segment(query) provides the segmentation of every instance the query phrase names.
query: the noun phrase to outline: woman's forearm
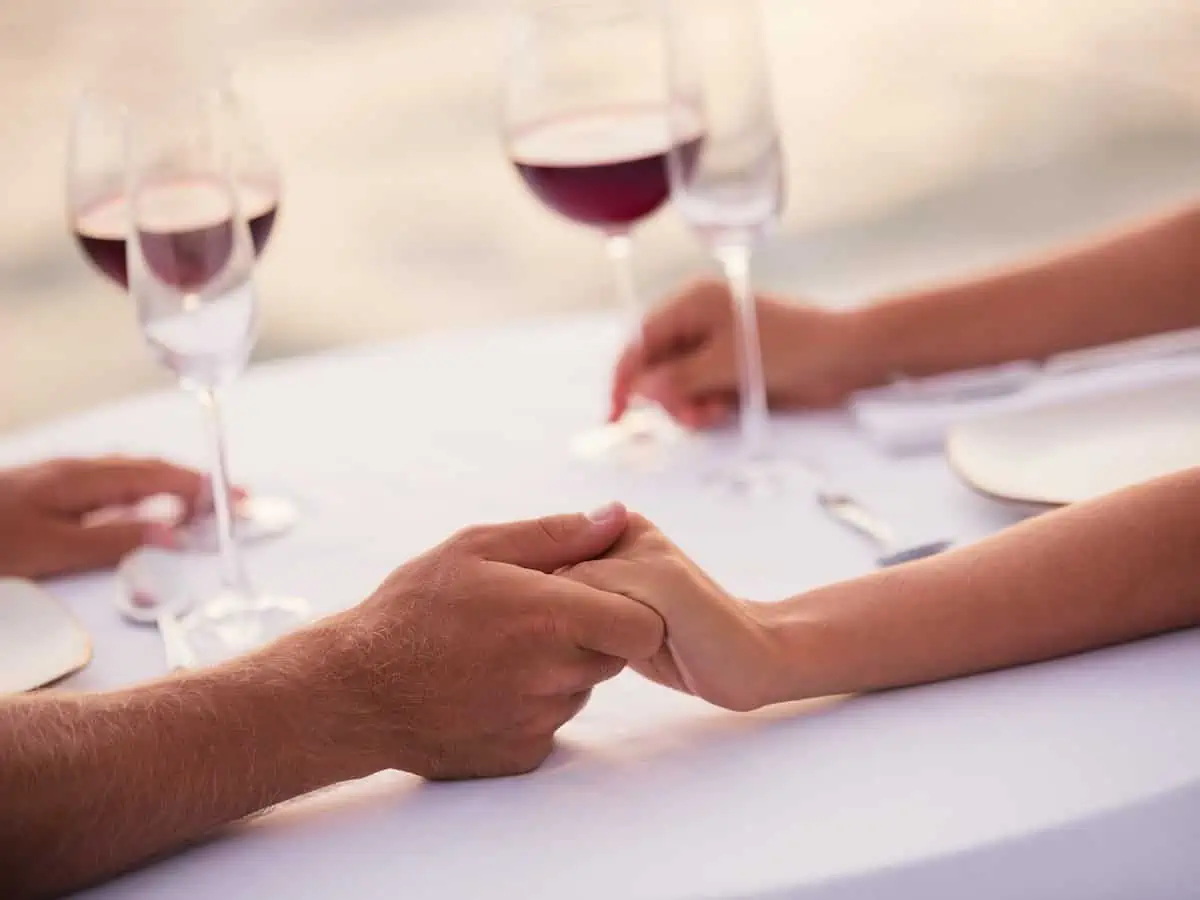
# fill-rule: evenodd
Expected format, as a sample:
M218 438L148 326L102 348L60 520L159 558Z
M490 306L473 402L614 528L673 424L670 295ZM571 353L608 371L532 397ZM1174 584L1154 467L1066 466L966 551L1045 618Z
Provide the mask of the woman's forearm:
M1033 519L986 540L937 557L816 590L765 609L781 660L772 701L882 689L938 680L1055 657L1200 624L1200 472L1198 468Z
M1023 359L1041 359L1059 352L1200 325L1200 210L1197 206L1047 260L982 278L884 300L854 313L863 355L872 361L872 383L883 383L899 375L920 376Z

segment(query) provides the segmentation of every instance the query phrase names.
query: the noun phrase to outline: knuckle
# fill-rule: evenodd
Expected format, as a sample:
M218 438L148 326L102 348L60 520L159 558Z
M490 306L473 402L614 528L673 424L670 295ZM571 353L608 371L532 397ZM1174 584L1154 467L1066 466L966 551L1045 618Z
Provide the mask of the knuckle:
M483 525L471 525L462 528L453 534L447 543L450 547L467 552L476 552L486 545L490 529Z
M651 521L641 513L631 510L628 515L628 522L627 531L631 529L635 529L640 532L647 532L655 530L655 527Z
M603 661L596 663L589 674L590 685L596 685L610 680L620 674L626 667L626 660L614 657L606 657Z
M706 276L694 280L684 289L683 296L691 300L709 306L714 306L718 303L725 305L725 285L718 279Z
M86 471L88 464L84 460L76 458L63 458L46 462L37 469L38 474L46 481L58 481L72 478Z
M506 754L503 760L503 766L506 771L512 774L527 774L541 767L551 754L554 747L554 738L552 733L538 735L522 742Z
M588 586L596 586L604 581L603 575L607 566L597 561L588 561L568 567L559 574L572 580Z
M693 574L692 569L687 560L677 553L672 552L663 554L659 564L664 575L672 580L690 580Z
M565 640L563 624L557 616L547 611L539 611L538 613L528 616L525 626L525 630L537 647L553 645ZM531 663L536 664L536 654L532 652L527 655Z
M567 536L565 530L566 526L561 520L553 517L540 517L535 520L535 523L540 532L545 536L547 540L556 544L562 543Z

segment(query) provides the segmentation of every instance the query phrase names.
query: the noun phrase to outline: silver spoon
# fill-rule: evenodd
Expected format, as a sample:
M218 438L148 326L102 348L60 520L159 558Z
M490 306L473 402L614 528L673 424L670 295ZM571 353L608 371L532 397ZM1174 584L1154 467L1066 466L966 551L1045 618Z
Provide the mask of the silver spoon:
M929 557L942 552L952 546L952 542L945 540L926 543L908 547L901 547L892 529L848 494L830 490L823 490L818 493L818 501L822 508L838 521L871 540L877 547L881 554L877 561L879 567L885 568Z
M116 609L125 620L138 626L157 626L164 643L164 652L169 671L195 667L195 659L179 620L194 606L194 599L181 576L182 565L178 554L152 547L145 547L125 557L117 568L119 586L113 601Z

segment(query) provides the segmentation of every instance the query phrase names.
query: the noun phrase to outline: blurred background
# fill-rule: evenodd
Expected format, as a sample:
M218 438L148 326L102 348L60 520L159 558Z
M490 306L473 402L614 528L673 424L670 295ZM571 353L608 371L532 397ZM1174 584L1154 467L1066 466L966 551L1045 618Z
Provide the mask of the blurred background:
M129 302L84 264L64 220L65 143L74 94L114 56L128 61L151 49L232 56L283 167L286 184L276 234L258 272L267 318L258 358L279 358L429 329L602 308L610 302L607 264L596 236L551 216L522 187L503 156L496 132L497 91L514 11L499 0L142 0L5 0L0 11L0 432L164 382L136 335ZM832 305L856 304L911 285L989 266L1194 196L1200 191L1200 5L1188 0L1052 0L1038 5L999 0L764 0L789 170L787 217L762 255L759 284ZM705 268L704 257L668 211L640 230L637 251L642 287L656 297ZM395 385L393 403L402 408L405 385Z

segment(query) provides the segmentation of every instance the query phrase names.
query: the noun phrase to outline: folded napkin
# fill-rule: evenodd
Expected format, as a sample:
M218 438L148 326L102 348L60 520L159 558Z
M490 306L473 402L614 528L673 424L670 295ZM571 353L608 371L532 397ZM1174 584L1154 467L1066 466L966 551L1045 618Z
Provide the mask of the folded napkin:
M1191 330L1061 355L1041 364L1023 361L992 368L900 382L857 394L850 403L855 420L868 439L886 452L899 455L939 451L949 430L955 425L1005 412L1070 401L1136 387L1200 377L1200 330Z

